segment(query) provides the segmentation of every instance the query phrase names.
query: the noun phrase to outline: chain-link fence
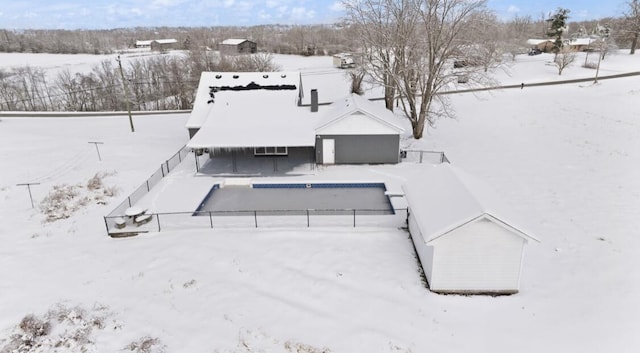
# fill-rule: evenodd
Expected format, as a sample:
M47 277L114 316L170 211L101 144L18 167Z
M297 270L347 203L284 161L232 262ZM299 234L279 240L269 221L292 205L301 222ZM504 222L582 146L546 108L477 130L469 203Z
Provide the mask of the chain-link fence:
M436 151L414 150L401 150L401 158L403 161L419 163L428 163L435 164L450 163L444 152Z
M207 211L187 212L157 213L145 214L144 219L138 220L139 215L135 217L119 216L105 216L105 223L109 236L130 235L147 232L154 232L191 229L249 228L289 228L334 227L405 227L407 218L407 208L393 210L385 209L329 209L246 211Z
M125 214L125 210L135 204L143 197L156 185L176 167L184 160L189 152L189 149L185 146L184 146L170 158L161 164L161 166L144 182L106 216L111 218L123 216ZM109 227L107 224L107 230Z

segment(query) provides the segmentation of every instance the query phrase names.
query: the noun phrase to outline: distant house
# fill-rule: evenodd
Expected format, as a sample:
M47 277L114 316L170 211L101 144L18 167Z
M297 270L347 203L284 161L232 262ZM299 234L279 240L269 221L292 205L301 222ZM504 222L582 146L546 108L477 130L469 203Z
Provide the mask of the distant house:
M403 129L396 124L394 114L358 95L350 95L320 110L316 90L311 90L311 106L301 106L303 94L300 72L241 73L237 72L202 72L191 116L186 124L191 140L186 145L198 154L207 152L210 159L227 159L235 166L238 160L259 162L265 157L279 157L284 164L297 162L327 164L398 163L400 135Z
M536 48L542 51L543 52L548 52L552 50L554 46L554 40L550 39L529 39L528 41L527 39L527 44L531 46L532 48Z
M152 40L150 44L150 47L152 51L163 51L175 49L177 48L177 43L178 43L176 39L159 39L157 40Z
M524 253L524 245L531 241L538 241L534 236L525 232L510 213L511 209L505 205L482 183L463 171L449 164L428 166L417 176L407 181L403 186L409 209L408 222L410 233L424 271L430 290L440 293L485 294L512 294L518 292Z
M576 51L584 51L593 50L599 40L598 39L586 37L587 38L574 38L565 43L571 50Z
M228 54L249 54L257 52L257 43L246 39L227 39L220 43L218 48L221 53Z

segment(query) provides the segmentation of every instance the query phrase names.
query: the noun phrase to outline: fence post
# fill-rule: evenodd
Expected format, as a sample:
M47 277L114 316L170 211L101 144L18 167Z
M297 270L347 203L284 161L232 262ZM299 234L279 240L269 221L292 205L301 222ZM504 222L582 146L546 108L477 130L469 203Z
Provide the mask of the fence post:
M178 157L180 164L181 162L181 151L178 151Z
M161 231L160 220L159 214L156 214L157 225L158 227L158 232L160 232Z
M166 162L167 172L168 173L170 173L169 163L168 159Z
M356 225L356 209L353 209L353 226L355 229Z
M148 192L150 191L149 181L147 178L146 183L146 184Z
M257 212L256 210L252 211L254 212L254 218L255 228L258 228L257 217Z
M423 161L423 151L420 151L419 163L421 164Z
M213 230L212 212L210 211L209 211L210 225Z
M309 209L307 209L306 212L307 221L307 225L308 229L310 227L309 214Z
M441 152L440 164L444 163L444 152Z
M162 176L164 179L165 175L164 170L164 167L161 163L160 171L161 170Z
M131 207L131 200L129 195L128 200L129 207Z

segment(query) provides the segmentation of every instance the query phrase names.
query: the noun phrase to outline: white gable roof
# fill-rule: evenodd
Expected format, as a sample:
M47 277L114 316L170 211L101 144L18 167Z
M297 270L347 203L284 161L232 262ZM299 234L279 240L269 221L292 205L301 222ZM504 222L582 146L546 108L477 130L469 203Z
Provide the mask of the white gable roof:
M238 45L246 41L249 41L246 39L225 39L227 40L223 40L222 44L227 45Z
M485 184L463 171L449 164L434 165L425 165L425 169L413 178L409 179L402 187L406 196L411 214L415 217L425 242L427 243L471 222L481 219L489 219L503 226L518 235L526 239L539 240L530 234L525 233L516 223L515 217L510 211L511 209L497 198L495 193L490 190Z
M356 94L350 94L350 95L331 104L327 113L323 115L321 120L316 129L316 133L323 134L399 134L405 130L396 123L397 119L393 113L380 105L374 103Z
M137 40L136 42L136 46L149 46L151 44L152 40Z

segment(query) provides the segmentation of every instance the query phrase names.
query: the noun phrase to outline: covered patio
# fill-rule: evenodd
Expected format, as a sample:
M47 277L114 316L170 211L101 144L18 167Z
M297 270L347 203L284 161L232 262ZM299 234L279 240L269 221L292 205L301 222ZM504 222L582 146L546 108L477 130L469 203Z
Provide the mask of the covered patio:
M313 147L287 147L287 155L255 155L255 148L241 148L215 149L208 154L204 154L201 156L196 156L198 162L197 167L197 173L202 174L216 176L263 176L286 175L306 175L315 173L315 153Z

